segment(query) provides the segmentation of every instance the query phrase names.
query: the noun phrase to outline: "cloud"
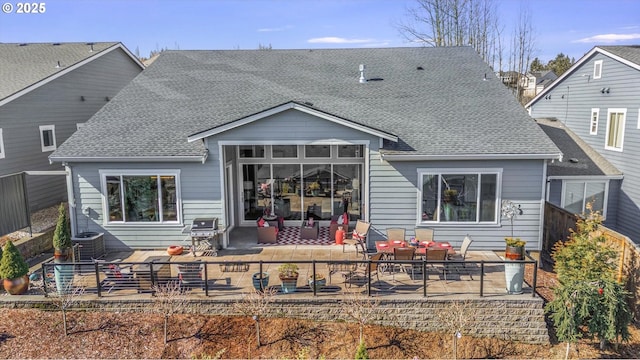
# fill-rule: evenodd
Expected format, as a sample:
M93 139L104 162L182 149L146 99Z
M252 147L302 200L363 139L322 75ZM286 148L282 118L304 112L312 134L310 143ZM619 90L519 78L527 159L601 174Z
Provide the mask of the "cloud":
M287 26L276 28L263 28L256 30L259 32L276 32L285 31L293 28L293 26L289 25L285 25Z
M306 41L309 43L320 43L341 44L360 44L373 42L376 40L370 39L349 39L337 37L323 37L319 38L313 38Z
M634 34L603 34L577 40L573 41L579 43L611 43L630 40L640 39L640 33L636 33Z

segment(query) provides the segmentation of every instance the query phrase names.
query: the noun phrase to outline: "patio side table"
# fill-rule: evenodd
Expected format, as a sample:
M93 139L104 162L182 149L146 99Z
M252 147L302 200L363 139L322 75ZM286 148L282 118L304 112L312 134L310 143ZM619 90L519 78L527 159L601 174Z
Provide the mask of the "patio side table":
M308 226L306 222L300 227L300 239L318 239L319 230L318 221L314 222L313 226Z

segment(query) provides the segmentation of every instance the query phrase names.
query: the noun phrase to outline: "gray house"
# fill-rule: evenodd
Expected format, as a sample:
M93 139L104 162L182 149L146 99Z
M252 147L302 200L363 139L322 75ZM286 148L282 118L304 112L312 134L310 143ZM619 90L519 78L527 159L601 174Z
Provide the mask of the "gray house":
M51 165L47 157L61 144L112 98L143 69L142 65L121 43L58 43L0 44L0 176L27 171L37 175L27 177L28 192L31 210L37 210L67 200L65 175L41 176L61 171L60 164Z
M607 205L605 212L607 223L611 228L628 236L637 243L640 239L640 159L640 46L600 46L592 49L549 87L525 106L534 118L551 117L556 118L616 168L625 175L620 186L610 183L605 190L603 200ZM602 187L608 183L606 178L585 178L582 185L585 190L585 197L590 197L591 193L587 188L597 186ZM620 176L612 174L615 180Z
M346 212L352 225L357 218L372 222L368 245L383 237L387 227L405 227L410 237L417 226L435 228L435 238L459 246L466 233L475 238L474 247L487 249L504 248L504 236L522 236L532 250L540 247L547 163L561 157L560 151L528 115L471 47L224 51L166 51L50 156L51 161L65 164L70 174L73 231L103 231L108 248L140 248L161 247L185 241L184 231L196 217L217 217L226 230L222 244L233 247L235 227L256 227L256 218L268 211L283 217L285 226L298 226L310 216L326 227L332 217ZM521 206L522 214L512 223L501 217L501 204L505 199Z

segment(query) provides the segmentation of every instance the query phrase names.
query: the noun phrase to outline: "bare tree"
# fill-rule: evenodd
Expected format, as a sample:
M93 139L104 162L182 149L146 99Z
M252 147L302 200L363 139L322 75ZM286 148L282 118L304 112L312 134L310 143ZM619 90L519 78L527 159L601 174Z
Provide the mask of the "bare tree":
M360 343L364 343L364 327L372 321L378 311L380 301L377 299L369 297L359 292L348 292L344 294L343 302L344 304L341 308L343 316L358 323L359 327L359 339Z
M260 323L261 317L267 313L272 302L274 301L277 290L271 288L267 288L262 291L254 290L251 292L244 294L241 300L232 304L232 307L235 311L247 316L251 316L255 322L256 330L256 336L258 347L261 347L260 328Z
M181 311L186 307L187 300L185 295L181 288L178 281L170 281L163 284L157 284L153 286L154 295L153 300L153 311L164 315L164 344L166 345L168 341L168 323L169 319L172 315Z
M439 322L443 327L446 332L452 334L453 338L453 356L455 360L457 357L457 341L462 335L463 331L468 331L469 325L476 320L478 313L478 309L474 307L470 301L453 301L447 305L447 307L437 312L437 317Z
M532 23L530 10L525 7L521 7L518 21L514 30L514 33L512 41L511 58L512 71L515 71L518 75L518 80L516 84L516 96L519 101L522 101L523 95L523 77L526 76L526 72L528 71L535 44L534 32Z
M56 307L61 310L63 321L64 334L68 337L67 314L67 310L71 309L79 300L81 296L85 293L85 288L81 286L77 286L70 282L69 282L62 291L53 293L48 296L52 299L52 304Z
M494 50L498 20L495 0L416 0L416 6L407 9L407 20L396 24L397 28L404 37L410 41L421 42L429 46L463 46L470 45L480 54L485 61L489 61Z

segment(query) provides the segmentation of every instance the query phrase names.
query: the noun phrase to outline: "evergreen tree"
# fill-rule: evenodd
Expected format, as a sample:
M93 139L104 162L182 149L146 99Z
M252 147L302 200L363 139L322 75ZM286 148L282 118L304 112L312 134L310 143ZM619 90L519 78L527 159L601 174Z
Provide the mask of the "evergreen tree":
M547 67L541 62L539 58L538 59L537 57L533 59L530 65L530 70L531 72L547 70Z
M628 340L629 336L628 326L632 318L627 301L629 294L615 278L617 251L607 244L605 237L600 229L602 218L598 212L593 212L588 204L589 215L579 220L567 243L558 242L554 247L553 257L559 284L554 290L554 299L546 307L555 327L558 340L573 343L582 336L580 330L583 326L587 335L599 339L601 348L604 348L605 342L619 339Z
M55 249L60 249L71 248L72 246L69 222L67 215L66 208L62 202L59 207L59 212L56 227L53 238L53 245Z
M361 359L369 359L369 356L364 341L361 341L357 349L357 351L355 357L356 360Z
M4 247L4 251L0 260L0 277L4 279L17 279L29 273L29 267L24 258L20 252L11 241L7 241Z
M557 76L561 76L565 72L575 63L575 60L571 59L566 55L560 52L556 57L556 58L548 62L546 68L553 71Z

